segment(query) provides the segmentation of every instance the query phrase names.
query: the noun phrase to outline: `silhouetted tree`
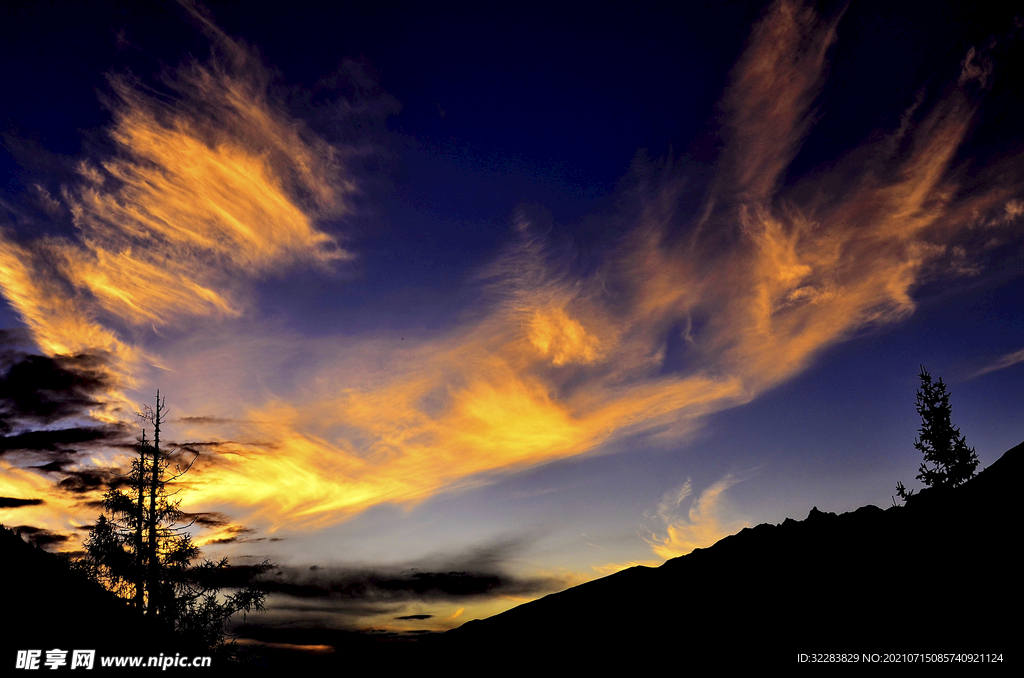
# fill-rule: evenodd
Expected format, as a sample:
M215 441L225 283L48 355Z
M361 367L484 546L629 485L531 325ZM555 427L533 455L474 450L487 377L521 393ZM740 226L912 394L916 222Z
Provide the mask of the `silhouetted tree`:
M263 610L265 594L258 585L258 578L272 566L267 562L246 570L245 580L230 582L234 593L222 594L223 573L228 571L227 559L193 564L199 553L188 530L193 523L184 523L179 500L174 500L167 486L188 472L198 455L186 465L175 464L174 475L168 474L172 456L160 448L161 427L166 419L165 401L157 390L156 408L145 407L139 418L154 425L152 442L146 440L145 428L136 447L138 457L133 460L125 485L128 490L112 489L104 497L103 508L110 517L100 515L85 544L87 553L83 567L110 590L129 601L134 608L158 626L172 628L187 639L211 648L219 648L226 642L226 621L238 611Z
M922 417L922 424L914 446L924 454L924 460L916 477L927 486L940 487L957 487L974 476L979 462L974 449L967 446L965 438L951 422L951 407L949 403L949 394L941 378L934 382L926 369L921 365L921 387L917 392L916 405L918 414Z
M901 497L901 500L905 502L909 497L913 495L914 491L913 489L908 491L901 481L898 481L896 488L896 495L892 497L893 506L899 506L895 498L895 496Z
M117 526L105 516L101 514L86 540L85 545L88 556L85 560L76 564L79 569L83 569L94 579L100 582L109 590L124 598L133 597L137 586L135 554L124 548L122 537Z

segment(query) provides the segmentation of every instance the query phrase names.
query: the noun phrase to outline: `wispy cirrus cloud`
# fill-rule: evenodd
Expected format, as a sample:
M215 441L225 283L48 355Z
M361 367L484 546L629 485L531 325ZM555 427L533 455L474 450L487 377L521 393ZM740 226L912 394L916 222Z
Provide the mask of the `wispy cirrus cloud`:
M746 520L725 517L722 503L723 493L743 479L728 475L707 488L695 499L691 499L693 485L689 479L680 487L665 493L653 514L646 517L656 520L662 524L653 529L645 539L659 557L667 559L685 555L697 548L707 548L720 539L750 525Z
M124 339L137 327L160 327L192 318L237 316L247 307L247 284L263 275L278 273L298 263L327 267L352 255L321 227L323 220L344 215L348 197L355 189L335 148L308 131L270 99L267 76L258 61L224 35L216 35L215 56L209 63L188 62L165 80L160 94L123 74L109 77L113 121L107 133L114 148L104 157L84 159L78 164L78 182L63 187L62 201L79 232L75 240L48 237L20 243L8 232L0 235L0 281L5 295L31 330L38 346L48 355L104 352L121 362L115 373L125 376L146 357L138 343Z
M970 378L973 378L996 371L1008 368L1019 363L1024 362L1024 349L1006 354L995 360L985 367L973 374Z
M840 16L824 19L810 6L801 2L776 2L755 27L746 50L733 71L730 85L722 101L729 141L721 162L719 181L711 200L746 203L762 203L775 197L781 177L788 167L813 121L812 105L823 83L828 49L836 41L836 27Z
M272 522L329 523L381 502L413 503L437 492L503 472L589 452L616 437L670 426L677 433L692 429L701 416L748 401L804 369L820 351L864 329L897 321L914 312L914 290L926 280L980 270L985 244L1000 227L1008 234L1016 223L1003 220L1021 193L1021 173L1008 161L986 181L963 190L964 175L955 161L978 105L975 92L954 85L927 111L920 102L910 106L899 129L863 144L825 170L786 187L781 179L813 120L813 105L837 29L835 19L823 20L802 3L776 2L756 28L725 97L727 148L703 209L695 215L680 211L680 167L666 169L662 180L642 190L630 233L595 274L570 275L525 222L518 225L519 240L490 269L494 308L484 318L412 343L365 337L331 353L320 342L291 337L312 360L290 395L247 404L243 411L217 414L245 419L251 440L274 441L273 447L239 447L220 457L207 482L226 501L249 506ZM252 346L260 361L273 361L270 349Z
M45 192L52 216L70 213L78 237L19 238L12 229L0 231L0 289L30 331L30 342L45 355L5 354L1 404L6 416L0 451L26 461L47 456L36 472L4 468L10 491L38 489L35 473L46 474L66 496L31 510L36 524L65 529L82 523L68 516L95 514L97 501L127 457L119 447L139 407L128 395L139 374L161 364L159 356L148 349L147 340L169 326L179 333L193 322L238 317L249 309L251 285L265 275L276 275L297 264L327 270L352 256L322 224L343 216L354 188L338 151L288 115L268 94L269 76L256 58L222 34L213 35L214 56L206 63L189 61L154 88L125 75L109 76L110 144L102 154L80 160L76 180L64 185L58 198ZM99 445L116 443L115 447L99 453Z
M867 328L897 321L914 312L914 292L926 280L984 270L985 247L996 238L1018 240L1022 180L1018 155L967 176L959 156L982 96L975 86L986 70L951 84L928 106L921 100L909 106L898 128L862 144L815 174L798 179L785 176L815 121L814 105L827 71L829 48L841 33L838 17L823 18L805 3L779 0L756 26L722 99L724 150L699 210L681 208L685 162L651 172L622 216L627 232L595 271L579 273L551 253L526 220L517 225L517 239L488 271L487 306L441 330L402 340L369 331L357 336L306 337L262 319L247 297L252 280L302 264L335 266L349 254L322 224L343 211L354 185L338 153L273 104L258 73L219 64L189 64L169 83L170 101L156 99L125 78L114 79L113 155L81 164L81 182L62 196L80 229L78 240L0 241L0 284L46 354L105 351L121 360L113 369L130 385L129 365L147 359L166 368L164 383L182 395L181 438L215 442L189 476L191 510L243 511L267 526L315 527L336 522L380 503L408 504L509 471L592 452L615 439L638 432L687 433L707 414L742 404L804 370L821 351ZM690 522L673 522L659 549L672 554L717 530L710 516L723 487L702 493ZM161 342L159 356L143 337L145 326L163 327L172 319L206 319L181 343Z

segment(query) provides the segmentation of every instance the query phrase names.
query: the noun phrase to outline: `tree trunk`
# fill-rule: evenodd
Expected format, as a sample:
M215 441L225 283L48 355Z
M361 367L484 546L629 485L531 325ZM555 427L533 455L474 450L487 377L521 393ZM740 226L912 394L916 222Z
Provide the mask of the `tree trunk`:
M158 546L158 529L157 498L159 483L160 465L161 461L160 457L159 440L162 409L158 389L156 403L156 408L153 413L154 433L154 442L152 450L152 459L150 493L150 504L148 526L148 547L147 551L148 569L148 581L147 585L148 603L147 615L153 616L157 614L159 605L160 594Z

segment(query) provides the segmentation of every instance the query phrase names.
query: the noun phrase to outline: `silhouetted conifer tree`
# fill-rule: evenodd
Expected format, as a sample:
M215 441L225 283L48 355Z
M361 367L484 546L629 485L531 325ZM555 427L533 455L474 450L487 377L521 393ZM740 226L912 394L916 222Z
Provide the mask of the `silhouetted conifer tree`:
M196 457L184 467L176 463L173 475L169 475L170 457L160 446L161 427L166 419L165 401L157 390L156 408L145 407L139 418L153 425L153 440L147 442L145 429L136 447L139 456L132 463L125 490L111 489L104 497L103 508L110 517L100 515L85 544L87 553L83 568L110 590L129 601L138 612L147 616L158 626L176 630L187 639L211 648L223 647L226 639L226 621L238 611L263 610L265 595L258 585L258 578L272 566L267 562L247 570L245 581L231 583L235 592L223 595L222 590L228 566L227 559L193 564L199 553L188 530L193 523L184 523L179 500L173 500L167 486L188 472Z
M920 375L921 387L917 392L916 408L922 419L922 425L913 445L925 455L917 476L926 486L943 487L957 487L974 476L979 462L974 449L967 446L965 438L951 422L951 407L949 403L949 394L941 378L935 383L926 369L922 365Z

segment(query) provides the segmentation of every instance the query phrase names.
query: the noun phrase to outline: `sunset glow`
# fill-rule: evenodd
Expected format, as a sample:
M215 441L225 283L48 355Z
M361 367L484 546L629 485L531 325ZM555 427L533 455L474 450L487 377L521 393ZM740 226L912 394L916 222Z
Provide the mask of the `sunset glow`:
M699 72L719 93L702 92L655 145L629 160L642 141L624 128L605 142L628 150L607 167L586 165L599 134L554 144L543 159L520 128L478 134L471 102L491 95L415 69L418 38L393 56L364 43L326 45L337 73L297 65L271 29L274 13L262 6L245 18L234 5L176 6L173 31L191 47L149 46L130 23L104 29L126 41L94 75L97 96L68 104L92 111L76 147L42 154L61 122L38 123L27 103L9 115L0 219L0 293L6 301L4 370L33 354L55 361L33 367L75 375L76 396L41 413L7 391L0 496L24 501L0 505L0 523L44 529L53 550L78 551L104 492L129 465L142 411L158 387L172 410L164 439L195 463L179 486L203 553L283 566L265 625L437 632L633 564L655 565L753 525L817 506L834 512L888 501L895 480L914 476L914 379L924 361L946 374L984 464L1024 434L1003 400L1020 376L1024 341L991 325L966 328L954 308L979 308L1019 331L1024 169L1012 85L1020 21L1007 13L971 45L945 42L920 81L895 84L857 112L849 108L860 58L885 69L857 48L871 13L856 7L826 15L797 0L775 0L724 31L748 36L737 51L657 69ZM394 585L371 604L335 596L352 582L417 581L413 572L473 574L469 594ZM572 91L598 120L621 75L611 71L607 87ZM846 444L817 426L834 408L836 421L861 422ZM658 94L629 104L658 121ZM687 35L715 13L692 10ZM555 100L535 124L556 124ZM37 429L55 435L53 442L24 437ZM333 648L312 641L303 651L328 652Z

